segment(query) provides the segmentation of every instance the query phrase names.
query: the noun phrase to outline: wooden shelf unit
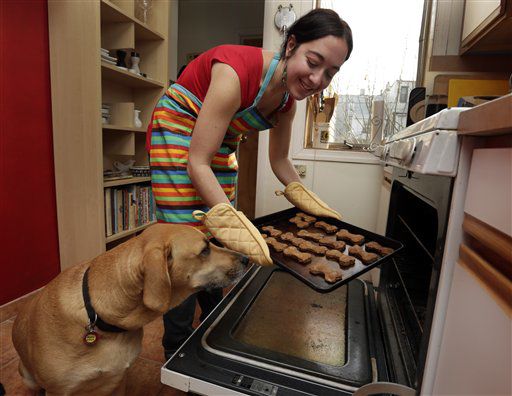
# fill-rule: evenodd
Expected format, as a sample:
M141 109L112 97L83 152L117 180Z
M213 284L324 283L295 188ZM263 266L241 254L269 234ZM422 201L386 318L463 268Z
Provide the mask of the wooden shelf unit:
M106 181L105 180L104 185L105 188L109 187L113 187L125 185L141 183L151 181L151 177L134 177L132 178L121 179L115 180Z
M140 226L133 229L128 230L117 233L110 236L106 238L106 243L110 243L134 234L143 230L153 224L156 224L156 220L151 222Z
M135 160L135 166L148 165L148 158L145 148L145 133L154 106L165 90L168 79L168 42L169 0L154 0L146 24L139 20L135 0L91 0L87 2L48 0L53 131L57 207L61 268L65 268L78 262L90 259L105 251L113 236L105 238L104 188L137 183L147 183L150 178L134 178L103 182L103 170L112 169L115 161L124 162ZM111 56L116 56L116 50L124 50L128 55L133 51L140 53L140 71L146 74L146 78L101 61L101 48L109 49ZM101 123L101 104L129 104L112 125ZM134 126L133 113L130 109L140 110L141 128ZM124 232L119 238L134 234L142 227Z

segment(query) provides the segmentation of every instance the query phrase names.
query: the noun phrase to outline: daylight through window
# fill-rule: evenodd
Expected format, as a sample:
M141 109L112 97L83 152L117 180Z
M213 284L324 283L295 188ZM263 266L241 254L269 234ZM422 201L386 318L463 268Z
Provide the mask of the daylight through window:
M405 127L409 94L416 84L419 41L424 0L393 0L386 2L375 0L352 1L348 0L319 0L319 7L334 9L352 28L354 48L350 58L336 75L328 88L308 101L308 122L305 143L307 148L341 149L353 148L362 149L372 142L376 142L399 131Z

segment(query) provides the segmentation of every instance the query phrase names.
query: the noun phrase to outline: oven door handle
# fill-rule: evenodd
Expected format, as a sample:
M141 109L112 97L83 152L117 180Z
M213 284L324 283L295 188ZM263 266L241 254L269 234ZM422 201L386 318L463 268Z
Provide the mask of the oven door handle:
M400 384L388 382L374 382L365 385L357 389L353 394L355 396L365 396L377 394L391 394L401 396L416 396L416 390L407 386Z

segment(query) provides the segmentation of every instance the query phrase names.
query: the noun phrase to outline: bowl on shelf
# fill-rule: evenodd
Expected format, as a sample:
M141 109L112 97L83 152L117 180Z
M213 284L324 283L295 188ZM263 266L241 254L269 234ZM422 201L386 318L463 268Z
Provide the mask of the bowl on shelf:
M151 175L149 166L132 166L130 169L131 172L134 177L150 177Z

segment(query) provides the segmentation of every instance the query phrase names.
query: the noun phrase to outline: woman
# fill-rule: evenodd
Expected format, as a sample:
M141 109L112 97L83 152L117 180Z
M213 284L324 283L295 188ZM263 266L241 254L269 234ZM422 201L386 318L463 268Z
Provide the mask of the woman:
M157 208L158 221L192 225L206 232L204 225L192 216L194 209L206 210L222 203L232 203L235 197L237 170L235 152L243 134L248 132L270 129L269 158L274 175L286 186L301 181L288 157L296 102L325 89L352 51L352 39L350 27L333 10L315 9L297 20L287 32L280 55L260 48L230 45L216 47L202 54L188 65L175 84L170 87L155 108L147 144L149 148L153 190ZM195 303L193 297L164 316L164 347L168 356L190 334ZM218 290L214 298L201 305L204 318L222 297Z

